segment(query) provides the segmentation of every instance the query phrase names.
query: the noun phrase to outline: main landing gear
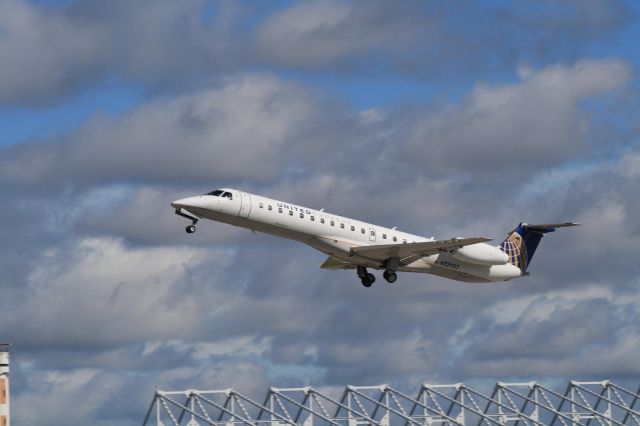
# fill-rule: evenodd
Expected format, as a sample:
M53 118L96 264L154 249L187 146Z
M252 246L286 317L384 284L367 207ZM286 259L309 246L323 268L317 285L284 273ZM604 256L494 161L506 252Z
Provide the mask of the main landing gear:
M357 269L357 274L361 281L362 285L368 288L372 286L376 279L375 276L367 271L366 267L358 266ZM396 282L397 278L397 274L392 270L385 270L383 274L384 279L390 284Z
M195 225L191 224L193 225L188 225L186 228L186 232L190 234L195 232L196 230L196 229Z
M397 275L394 271L386 270L383 274L384 279L390 284L394 283L397 279Z
M366 287L370 287L374 283L376 278L375 277L372 273L368 273L366 268L362 266L358 266L357 269L357 274L358 276L361 280L362 285Z

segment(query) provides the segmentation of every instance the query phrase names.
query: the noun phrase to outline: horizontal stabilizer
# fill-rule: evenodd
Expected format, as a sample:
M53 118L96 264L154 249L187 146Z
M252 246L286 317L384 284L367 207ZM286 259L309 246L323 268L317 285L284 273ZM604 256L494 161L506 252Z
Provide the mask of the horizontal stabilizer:
M524 223L521 225L525 228L545 233L555 231L556 228L578 226L581 224L570 222L565 223L547 224L541 224L531 225Z
M450 252L469 245L490 241L490 239L482 237L475 237L471 238L464 238L445 240L440 240L421 242L384 245L378 245L358 246L351 249L352 254L360 255L374 260L383 261L392 258L404 259L409 258L418 258L433 255L442 252Z

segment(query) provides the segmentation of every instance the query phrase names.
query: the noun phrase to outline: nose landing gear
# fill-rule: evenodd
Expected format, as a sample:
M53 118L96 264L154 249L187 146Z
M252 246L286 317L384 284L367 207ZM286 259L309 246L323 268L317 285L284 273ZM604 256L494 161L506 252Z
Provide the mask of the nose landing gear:
M361 280L362 285L366 287L371 287L373 283L374 283L376 278L375 277L372 273L368 273L367 269L366 268L362 266L358 266L357 269L357 274L358 276Z
M195 233L193 232L197 231L195 226L199 219L189 214L185 214L182 210L183 209L175 209L175 214L186 218L191 220L192 224L187 226L185 231L189 234Z

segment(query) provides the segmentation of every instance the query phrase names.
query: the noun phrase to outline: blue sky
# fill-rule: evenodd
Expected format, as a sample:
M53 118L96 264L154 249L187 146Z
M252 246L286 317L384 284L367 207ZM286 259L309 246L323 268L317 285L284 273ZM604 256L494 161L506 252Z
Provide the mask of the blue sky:
M639 292L640 272L635 259L640 243L639 79L640 6L636 2L595 0L457 2L435 1L324 1L261 3L198 0L129 2L0 0L0 191L4 206L0 214L0 340L13 342L12 400L15 425L39 424L45 411L50 425L139 425L154 388L234 388L260 399L268 386L327 386L390 384L409 391L421 382L446 383L464 380L481 386L499 380L538 380L548 383L609 378L636 388L640 375ZM519 222L579 221L583 227L553 234L543 241L526 279L493 286L467 286L434 277L403 274L395 285L363 288L351 271L320 271L323 255L294 243L213 223L202 224L192 236L167 205L172 200L226 185L427 236L483 235L499 241Z

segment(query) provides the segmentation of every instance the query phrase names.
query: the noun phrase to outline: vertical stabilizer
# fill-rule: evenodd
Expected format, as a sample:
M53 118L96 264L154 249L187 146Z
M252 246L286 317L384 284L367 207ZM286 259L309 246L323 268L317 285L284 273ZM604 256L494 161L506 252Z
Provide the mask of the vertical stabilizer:
M541 239L546 233L553 232L558 228L579 225L575 223L548 224L536 225L530 225L526 223L520 223L508 236L499 247L503 251L509 256L509 262L514 265L520 268L523 272L526 271L537 248Z

